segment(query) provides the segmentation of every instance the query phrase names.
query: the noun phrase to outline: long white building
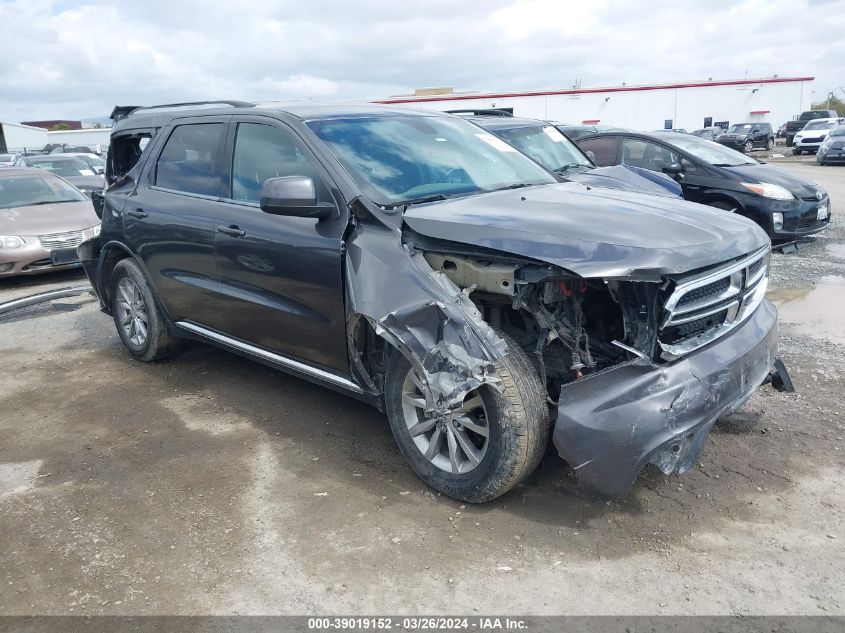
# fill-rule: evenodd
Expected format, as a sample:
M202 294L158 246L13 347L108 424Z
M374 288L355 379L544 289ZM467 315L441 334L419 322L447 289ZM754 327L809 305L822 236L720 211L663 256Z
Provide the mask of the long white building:
M417 94L379 99L376 103L397 104L439 110L499 108L512 110L514 115L572 124L588 123L620 126L637 130L653 130L671 128L695 129L720 123L738 123L752 121L768 121L775 129L810 107L811 97L810 87L814 77L773 77L766 78L717 81L713 80L668 84L582 88L558 90L488 93L456 93L448 89L418 90Z

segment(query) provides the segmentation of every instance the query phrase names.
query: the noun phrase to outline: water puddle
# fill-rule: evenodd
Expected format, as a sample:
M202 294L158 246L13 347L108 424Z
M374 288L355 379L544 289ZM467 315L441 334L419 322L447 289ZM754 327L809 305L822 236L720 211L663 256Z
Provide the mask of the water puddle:
M826 247L830 254L837 258L845 259L845 243L833 243L835 244L830 244Z
M770 290L766 295L778 308L781 322L797 325L803 333L817 339L845 345L845 278L836 276L824 276L815 285L802 288L779 288Z

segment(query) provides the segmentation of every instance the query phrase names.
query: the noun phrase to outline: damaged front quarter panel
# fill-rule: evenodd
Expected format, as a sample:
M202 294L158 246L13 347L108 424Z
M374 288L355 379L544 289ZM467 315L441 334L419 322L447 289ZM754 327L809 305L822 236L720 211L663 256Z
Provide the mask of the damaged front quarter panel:
M347 309L353 365L363 383L373 389L377 387L374 376L360 359L361 353L353 336L364 319L376 333L400 351L414 367L416 375L424 382L427 410L441 413L460 403L466 394L484 384L498 386L495 364L505 353L505 343L489 326L468 296L442 273L432 270L421 253L402 243L401 229L388 214L368 211L357 201L359 216L347 240L345 269L348 304Z

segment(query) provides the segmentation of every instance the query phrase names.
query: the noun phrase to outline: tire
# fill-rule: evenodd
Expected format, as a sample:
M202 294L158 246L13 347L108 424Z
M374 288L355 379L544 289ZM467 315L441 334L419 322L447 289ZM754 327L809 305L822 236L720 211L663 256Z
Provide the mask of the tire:
M399 352L393 354L388 365L385 383L385 408L392 432L401 452L417 475L432 488L452 498L469 503L483 503L504 494L530 475L540 463L548 444L550 423L546 392L534 367L518 344L502 332L497 332L507 344L506 356L495 366L501 382L501 392L486 384L470 393L464 401L476 428L487 432L487 439L466 426L453 431L447 428L451 422L426 420L421 409L411 404L402 394L414 393L415 384L410 362ZM468 453L462 452L457 437L459 432L472 441L478 461L473 465ZM430 428L412 437L410 427L420 421ZM430 448L433 440L435 445L433 458L426 457L424 451ZM456 461L451 460L450 444L456 446ZM455 473L455 462L464 459ZM481 411L472 407L480 403ZM450 442L450 433L455 440Z
M119 261L113 272L111 290L113 319L119 335L126 348L136 359L147 362L163 359L176 353L180 346L180 341L169 332L154 296L142 271L136 262L129 258Z
M753 142L751 141L747 141L743 146L743 151L744 153L748 153L752 151L753 149Z
M793 155L801 155L802 152L803 151L797 148L793 148Z
M793 142L794 137L790 136L787 136L786 139L786 145L787 147L791 147L792 146L794 141Z
M771 150L773 149L775 144L774 139L768 139L767 143L766 144L766 148L767 150Z
M735 204L722 200L717 200L706 203L707 205L712 207L726 211L730 213L736 213L738 208Z

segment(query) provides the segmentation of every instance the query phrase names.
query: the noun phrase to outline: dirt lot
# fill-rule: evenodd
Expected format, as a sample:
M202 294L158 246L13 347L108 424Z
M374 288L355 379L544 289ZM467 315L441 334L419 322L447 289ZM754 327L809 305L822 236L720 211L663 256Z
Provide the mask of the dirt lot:
M795 395L762 390L748 404L749 415L760 418L754 431L713 432L704 450L700 467L684 476L668 478L654 471L645 472L627 498L611 502L583 497L559 459L549 456L533 478L505 497L483 506L465 506L431 493L411 474L395 447L384 417L360 403L220 351L197 345L172 361L156 364L135 363L124 351L110 321L87 296L65 299L0 321L0 614L414 613L629 614L845 614L845 439L845 285L845 168L813 166L804 158L783 165L816 179L831 191L836 214L831 230L797 253L773 256L772 296L782 307L782 353L796 383ZM78 272L0 284L0 299L80 281Z

